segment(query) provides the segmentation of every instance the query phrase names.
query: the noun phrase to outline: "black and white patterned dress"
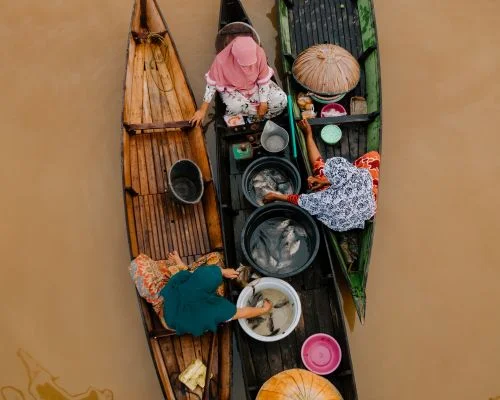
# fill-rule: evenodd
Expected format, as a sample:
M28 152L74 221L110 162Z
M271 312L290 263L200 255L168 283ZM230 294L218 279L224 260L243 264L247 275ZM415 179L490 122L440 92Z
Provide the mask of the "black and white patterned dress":
M364 228L365 222L375 214L376 204L373 192L373 181L369 171L365 169L356 167L343 158L339 157L334 157L326 160L324 173L331 184L327 189L313 193L300 195L298 205L306 210L331 229L335 231L345 231L356 228Z

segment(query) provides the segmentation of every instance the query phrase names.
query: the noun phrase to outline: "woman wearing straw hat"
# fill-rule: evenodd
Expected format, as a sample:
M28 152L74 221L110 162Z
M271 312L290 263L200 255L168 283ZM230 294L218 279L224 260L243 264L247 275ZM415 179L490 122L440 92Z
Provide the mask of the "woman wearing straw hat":
M201 125L205 117L214 96L217 90L226 106L226 115L240 115L252 117L258 119L275 117L283 111L287 104L287 97L283 90L271 79L274 73L273 69L268 66L264 50L249 36L237 36L217 55L206 75L207 84L202 106L195 112L190 121L192 125Z
M364 228L365 222L374 216L376 209L376 200L378 192L378 184L380 157L378 152L372 151L357 159L353 164L341 157L333 157L324 161L315 143L311 127L306 120L302 120L299 125L305 136L308 155L313 169L313 175L308 178L309 188L315 192L299 195L287 195L273 192L266 195L262 200L266 203L278 200L290 202L303 208L331 229L335 231L345 231L356 228Z

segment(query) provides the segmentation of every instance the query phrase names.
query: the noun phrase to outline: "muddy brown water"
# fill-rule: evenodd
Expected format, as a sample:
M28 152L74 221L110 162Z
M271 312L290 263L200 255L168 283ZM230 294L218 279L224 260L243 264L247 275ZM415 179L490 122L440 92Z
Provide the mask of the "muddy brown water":
M0 67L2 140L0 148L2 278L0 282L0 392L3 398L29 398L27 366L68 400L92 387L111 391L116 399L161 399L161 394L144 335L133 288L126 269L129 258L121 191L120 122L126 39L131 10L131 1L51 1L18 0L3 3L0 30L2 63ZM355 319L348 296L343 297L360 400L419 399L486 400L500 396L500 325L498 293L500 254L497 229L500 225L498 177L500 173L499 142L500 3L496 0L393 1L375 0L382 65L384 127L382 176L376 235L368 287L367 325L361 327ZM202 99L203 74L211 61L218 14L217 0L160 0L197 98ZM274 0L245 0L245 4L273 61L277 35L269 21ZM236 386L241 385L240 377L235 374Z

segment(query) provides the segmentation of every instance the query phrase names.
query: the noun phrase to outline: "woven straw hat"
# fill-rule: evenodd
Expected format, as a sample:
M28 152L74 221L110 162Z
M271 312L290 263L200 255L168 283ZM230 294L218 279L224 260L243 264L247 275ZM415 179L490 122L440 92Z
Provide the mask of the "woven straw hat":
M341 47L331 44L321 44L310 47L299 54L293 64L292 71L295 80L305 88L312 92L326 96L330 96L347 92L353 89L359 81L360 75L360 68L358 62L348 51Z
M255 400L287 400L292 399L315 400L342 400L342 396L333 384L326 379L306 370L300 369L290 369L279 373L270 378L261 388Z

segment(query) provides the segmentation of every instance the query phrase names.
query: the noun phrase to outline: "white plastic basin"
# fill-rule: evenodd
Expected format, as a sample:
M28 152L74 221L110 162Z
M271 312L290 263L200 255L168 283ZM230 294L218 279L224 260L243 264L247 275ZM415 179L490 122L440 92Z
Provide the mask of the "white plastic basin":
M292 306L293 314L290 326L283 331L273 336L263 336L256 333L249 326L246 319L239 319L238 321L243 330L250 336L255 339L264 342L272 342L281 340L290 334L295 328L300 320L301 312L301 304L299 296L293 287L286 282L280 279L269 277L264 277L251 282L248 286L243 289L239 296L236 304L238 308L246 307L250 298L253 296L254 292L253 288L255 287L255 293L267 289L275 289L287 296Z

